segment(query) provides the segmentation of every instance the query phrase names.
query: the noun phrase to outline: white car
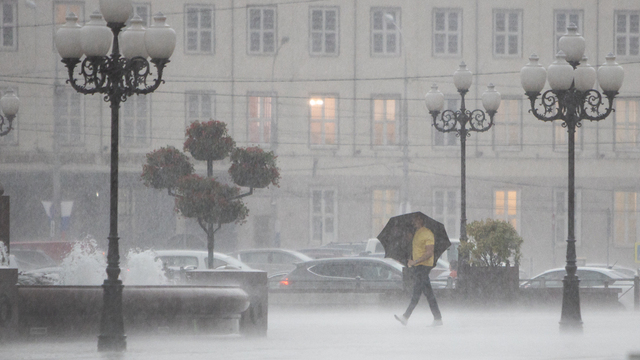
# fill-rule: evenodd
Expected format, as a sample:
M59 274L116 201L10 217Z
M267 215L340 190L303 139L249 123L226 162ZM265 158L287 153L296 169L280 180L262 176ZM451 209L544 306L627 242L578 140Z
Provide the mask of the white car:
M183 269L188 270L203 269L207 269L208 255L208 251L190 250L155 250L158 259L160 259L165 267L172 270L178 270ZM213 268L220 270L254 270L250 266L237 259L222 253L214 252Z

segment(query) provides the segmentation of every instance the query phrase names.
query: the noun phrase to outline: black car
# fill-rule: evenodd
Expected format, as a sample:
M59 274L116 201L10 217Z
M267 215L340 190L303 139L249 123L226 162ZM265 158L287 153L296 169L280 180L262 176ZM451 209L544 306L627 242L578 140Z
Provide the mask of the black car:
M390 259L363 257L346 257L342 258L330 258L313 260L297 264L296 268L287 274L272 278L278 282L276 286L273 282L269 288L284 292L288 291L295 292L397 292L403 289L402 265L394 260Z

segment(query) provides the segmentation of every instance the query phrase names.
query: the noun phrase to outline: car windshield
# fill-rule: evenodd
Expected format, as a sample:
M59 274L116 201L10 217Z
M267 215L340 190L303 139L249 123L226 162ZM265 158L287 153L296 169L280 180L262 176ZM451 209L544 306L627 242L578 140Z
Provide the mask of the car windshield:
M252 269L241 261L230 256L221 254L215 254L214 259L214 268L226 266L228 268L240 269L247 270ZM205 258L205 262L206 262L208 258Z

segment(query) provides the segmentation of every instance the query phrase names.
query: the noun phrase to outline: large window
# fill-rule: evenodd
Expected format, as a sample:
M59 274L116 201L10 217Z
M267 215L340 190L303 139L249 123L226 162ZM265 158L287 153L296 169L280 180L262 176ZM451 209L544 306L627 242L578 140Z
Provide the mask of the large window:
M565 244L568 237L568 191L564 188L558 188L553 190L553 204L552 223L554 240L558 245ZM576 188L574 195L574 231L575 239L579 244L581 241L581 190Z
M616 102L614 115L615 127L615 150L636 150L640 149L640 129L639 125L640 119L640 114L639 110L640 100L636 99L618 99Z
M56 140L60 145L82 145L84 140L84 120L83 95L77 92L70 87L64 86L59 86L55 88L54 101L54 132Z
M615 245L620 246L631 246L638 242L638 213L637 192L632 192L616 191L614 194L614 233Z
M616 55L621 57L628 56L636 57L640 55L640 11L615 11L615 47Z
M186 122L185 126L189 126L193 121L209 121L215 118L215 111L214 101L215 95L214 93L198 91L190 91L186 93Z
M462 10L454 9L434 9L433 30L433 51L435 55L454 55L459 56L462 52Z
M275 114L274 101L272 94L250 94L248 97L248 140L250 143L267 145L271 143L271 136L272 126Z
M375 146L394 146L398 145L399 115L399 105L400 103L399 96L381 96L373 98L372 102L372 144Z
M214 21L214 6L191 5L187 5L185 9L185 45L187 53L196 54L213 54L215 50Z
M337 240L337 191L333 189L311 189L311 245L323 245Z
M371 49L372 55L392 55L399 56L400 52L400 15L400 9L378 8L371 8Z
M457 131L447 132L441 132L432 125L432 131L434 135L434 146L459 146L460 143L457 137ZM459 111L459 98L449 98L445 100L445 110L450 110L454 112ZM442 113L437 116L442 118Z
M494 218L502 220L509 222L518 232L520 229L520 209L519 190L494 190Z
M522 12L518 10L494 10L494 33L493 40L494 56L511 56L513 57L521 55L522 31Z
M339 12L338 8L328 8L310 7L310 28L309 32L310 36L310 55L337 55L339 50Z
M372 236L376 236L380 233L391 217L398 215L397 209L399 205L398 190L394 189L374 189L372 196Z
M121 124L121 143L123 147L147 147L150 143L150 95L136 95L129 98L121 104L120 120Z
M559 50L558 43L560 38L567 32L567 27L571 24L575 24L578 28L578 33L583 34L583 10L555 10L554 15L554 20L555 24L554 31L554 51L553 55L555 59L555 55Z
M0 51L17 51L17 24L18 20L17 15L17 2L11 1L0 1L0 29L2 42L0 47Z
M444 224L446 231L450 238L459 238L460 222L460 207L459 190L455 189L433 189L433 213L434 219Z
M328 145L332 146L337 145L337 99L332 96L314 96L309 99L310 111L310 143L312 146L317 145Z
M515 99L503 99L498 111L494 117L493 134L494 132L494 148L497 150L521 150L522 140L521 141L522 133L522 101Z
M275 53L276 35L276 8L271 6L265 7L250 6L248 9L248 37L248 54L271 54Z

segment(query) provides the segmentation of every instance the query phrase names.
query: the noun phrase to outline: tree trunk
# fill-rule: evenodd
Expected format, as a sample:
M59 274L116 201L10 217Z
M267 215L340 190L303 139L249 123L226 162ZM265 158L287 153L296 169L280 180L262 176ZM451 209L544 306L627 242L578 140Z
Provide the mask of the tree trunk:
M207 224L207 231L208 255L207 268L209 269L213 269L214 251L214 236L215 232L213 229L213 224Z

